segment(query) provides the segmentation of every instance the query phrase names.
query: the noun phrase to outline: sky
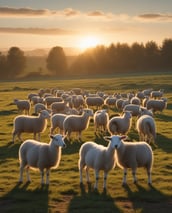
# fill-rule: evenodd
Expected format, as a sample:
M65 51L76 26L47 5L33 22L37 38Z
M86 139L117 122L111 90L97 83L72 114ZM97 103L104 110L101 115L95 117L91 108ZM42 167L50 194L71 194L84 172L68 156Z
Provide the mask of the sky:
M165 38L172 38L172 0L85 0L65 0L0 0L0 50L3 48L9 48L13 46L17 46L21 48L31 49L36 48L51 48L55 46L68 47L74 47L82 49L98 45L108 45L119 42L131 44L135 42L144 43L151 41L156 41L160 46Z

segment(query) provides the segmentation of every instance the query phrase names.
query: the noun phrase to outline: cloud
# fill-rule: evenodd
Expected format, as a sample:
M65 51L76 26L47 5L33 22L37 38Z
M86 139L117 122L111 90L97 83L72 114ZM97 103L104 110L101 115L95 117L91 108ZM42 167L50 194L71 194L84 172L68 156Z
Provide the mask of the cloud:
M172 14L167 14L153 13L148 13L146 14L142 14L137 17L140 19L146 21L170 21L171 23L172 19Z
M37 10L29 8L16 8L4 7L0 7L0 16L19 16L17 15L24 16L42 16L50 14L54 14L54 11L52 11L45 9Z
M4 27L0 27L0 33L10 33L23 34L27 34L44 35L68 35L75 34L76 32L68 30L66 30L58 28L14 28Z

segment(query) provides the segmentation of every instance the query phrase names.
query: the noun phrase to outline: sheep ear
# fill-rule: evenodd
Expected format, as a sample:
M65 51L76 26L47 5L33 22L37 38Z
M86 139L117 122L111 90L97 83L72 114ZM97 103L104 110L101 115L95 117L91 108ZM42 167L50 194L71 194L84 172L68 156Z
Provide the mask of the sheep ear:
M54 136L53 135L49 135L50 138L53 139L54 139Z
M125 135L121 135L123 136L120 136L121 141L122 140L127 138L127 136Z
M111 136L104 136L104 139L107 141L111 141L112 137L111 139Z

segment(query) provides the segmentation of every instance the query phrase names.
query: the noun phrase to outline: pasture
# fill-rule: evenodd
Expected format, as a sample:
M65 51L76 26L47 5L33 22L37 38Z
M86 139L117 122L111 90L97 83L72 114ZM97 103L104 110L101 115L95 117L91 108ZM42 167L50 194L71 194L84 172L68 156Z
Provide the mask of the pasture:
M131 76L118 76L87 79L63 79L39 81L11 82L1 82L0 87L0 211L5 213L8 212L31 212L42 213L46 212L93 213L123 212L128 213L136 212L139 213L143 212L150 213L171 212L172 206L172 185L171 181L172 177L172 75L168 74L152 74L144 76L135 75ZM40 186L40 173L37 171L30 172L32 182L28 184L25 182L18 185L19 171L18 150L21 143L17 139L13 145L11 142L12 138L13 120L18 113L15 105L12 104L14 98L22 99L26 99L28 94L32 92L36 92L41 88L56 88L65 90L69 90L78 87L91 92L102 91L109 94L117 92L124 92L137 91L149 88L153 88L155 90L164 89L164 95L168 100L168 107L161 113L156 113L155 118L157 129L157 148L152 146L154 154L154 163L152 177L153 183L151 187L147 185L147 176L144 169L140 168L137 170L138 184L133 184L131 171L128 172L128 187L122 187L122 179L123 173L121 169L117 167L109 173L107 181L107 191L103 192L103 173L100 172L100 177L98 191L93 191L94 173L90 170L92 183L91 187L86 184L84 172L84 187L80 188L78 166L78 151L82 143L86 141L95 141L100 144L107 145L107 142L103 140L103 135L95 133L92 119L88 129L83 132L82 142L75 139L74 133L70 142L66 141L67 147L62 150L62 157L59 168L55 170L51 170L50 177L50 186ZM131 130L128 135L133 142L139 139L134 124L135 120L133 120L133 125ZM41 136L41 141L49 142L49 132L50 124L48 121L48 128ZM32 138L33 134L22 134L23 139ZM111 115L118 113L113 107L110 111ZM24 182L26 177L24 172Z

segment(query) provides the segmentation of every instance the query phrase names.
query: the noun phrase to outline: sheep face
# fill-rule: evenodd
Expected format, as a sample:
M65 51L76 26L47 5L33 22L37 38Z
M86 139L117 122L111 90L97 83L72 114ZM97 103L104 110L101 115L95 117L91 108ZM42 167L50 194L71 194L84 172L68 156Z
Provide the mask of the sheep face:
M125 111L124 114L125 117L130 119L131 117L132 119L132 115L130 111Z
M88 115L90 117L92 117L94 115L93 110L89 109L84 109L84 113Z
M46 110L42 110L41 112L40 110L41 117L45 119L49 119L50 117L50 115L48 111Z
M66 147L66 145L64 141L65 136L64 138L62 135L58 134L55 135L50 135L50 137L53 141L53 143L57 146L62 147Z
M111 147L117 149L119 148L121 144L121 140L125 139L127 136L123 135L124 136L113 135L111 136L105 136L104 139L110 141L111 143Z

